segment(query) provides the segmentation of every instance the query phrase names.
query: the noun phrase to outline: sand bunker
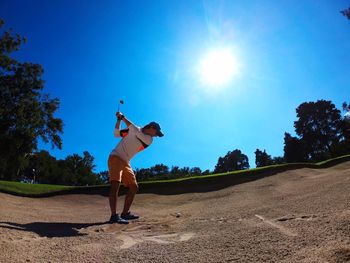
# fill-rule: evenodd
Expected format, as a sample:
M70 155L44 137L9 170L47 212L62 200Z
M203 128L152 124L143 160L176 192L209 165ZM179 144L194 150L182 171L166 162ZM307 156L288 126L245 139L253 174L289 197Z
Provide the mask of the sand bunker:
M138 194L132 210L141 215L141 219L133 221L128 225L108 224L109 214L108 201L106 197L95 195L69 195L38 199L18 197L0 193L0 262L168 262L350 262L350 161L328 169L319 170L303 169L285 172L256 181L234 186L218 191L167 196L148 194ZM120 210L124 200L120 197L118 206Z

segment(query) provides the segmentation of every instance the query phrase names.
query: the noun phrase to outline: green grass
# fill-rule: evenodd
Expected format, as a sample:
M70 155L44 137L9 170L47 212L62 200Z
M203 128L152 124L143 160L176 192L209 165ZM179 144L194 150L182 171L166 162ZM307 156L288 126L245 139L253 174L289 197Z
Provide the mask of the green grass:
M75 188L72 186L53 185L45 184L30 184L18 182L4 181L0 181L0 191L3 192L7 192L12 193L12 192L20 194L26 194L31 195L42 194L59 191Z
M286 168L287 171L288 168L295 169L294 167L298 167L303 168L303 166L311 168L315 168L318 169L328 165L332 166L332 163L338 164L337 160L338 161L350 161L350 154L316 163L287 163L267 166L249 169L247 170L240 170L223 173L205 175L201 175L182 178L173 179L165 180L155 180L142 182L139 184L147 184L167 182L177 182L189 180L194 179L199 179L218 177L232 175L244 175L242 174L248 175L253 174L257 172L262 172L279 168Z
M328 163L339 160L346 159L350 157L350 153L349 155L346 155L342 156L327 160L323 161L320 162L315 164L316 165L321 166Z
M191 191L191 187L200 185L211 184L219 181L221 185L227 186L249 181L247 179L251 178L254 180L281 172L289 170L304 168L312 168L316 169L325 168L347 161L350 161L350 154L317 163L293 163L274 165L246 170L233 171L225 173L205 175L195 176L175 179L163 180L145 181L139 183L141 190L144 189L149 192L157 192L157 190L148 190L151 189L158 189L162 187L172 192L172 188L181 187L187 188L186 192ZM89 193L96 194L107 191L109 185L89 186L69 186L40 184L31 184L16 182L0 181L0 192L2 192L24 196L47 196L56 194L73 193Z

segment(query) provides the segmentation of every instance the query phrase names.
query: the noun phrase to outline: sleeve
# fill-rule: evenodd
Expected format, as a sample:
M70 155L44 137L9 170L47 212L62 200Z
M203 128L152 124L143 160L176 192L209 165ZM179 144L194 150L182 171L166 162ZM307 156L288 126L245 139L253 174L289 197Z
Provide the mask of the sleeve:
M116 128L115 128L114 132L114 136L117 137L121 137L120 132L120 130Z
M150 135L145 134L140 130L139 129L136 133L136 137L144 143L149 146L152 143L153 139Z
M131 123L127 128L131 130L129 131L135 132L135 133L140 130L140 128Z

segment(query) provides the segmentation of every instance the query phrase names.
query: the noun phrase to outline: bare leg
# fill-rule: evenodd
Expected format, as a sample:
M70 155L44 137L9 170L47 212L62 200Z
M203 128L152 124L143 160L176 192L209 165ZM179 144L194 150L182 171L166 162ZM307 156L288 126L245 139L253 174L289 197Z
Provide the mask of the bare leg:
M112 215L116 214L117 206L117 200L120 183L121 182L116 181L112 181L111 184L109 194L109 201L111 212Z
M126 214L128 213L133 201L136 194L138 190L138 186L137 185L133 185L129 187L129 190L125 198L124 208L122 214Z

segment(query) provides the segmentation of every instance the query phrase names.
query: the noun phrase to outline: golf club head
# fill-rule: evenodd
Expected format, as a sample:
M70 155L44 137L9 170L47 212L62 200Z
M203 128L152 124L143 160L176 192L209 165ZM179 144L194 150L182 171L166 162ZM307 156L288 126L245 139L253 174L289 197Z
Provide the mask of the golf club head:
M124 104L124 100L119 100L118 107L118 113L120 109L120 105L123 104Z

